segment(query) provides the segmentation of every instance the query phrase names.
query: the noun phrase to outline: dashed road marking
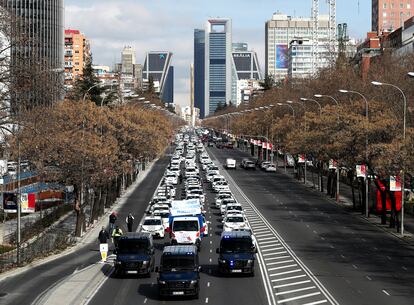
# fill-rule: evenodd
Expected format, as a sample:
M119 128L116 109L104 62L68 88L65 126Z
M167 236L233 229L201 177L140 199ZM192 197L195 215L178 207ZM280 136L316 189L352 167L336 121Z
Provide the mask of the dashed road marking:
M382 292L388 296L390 296L390 295L387 291L383 289Z
M370 281L372 281L372 278L370 276L366 276L366 278Z

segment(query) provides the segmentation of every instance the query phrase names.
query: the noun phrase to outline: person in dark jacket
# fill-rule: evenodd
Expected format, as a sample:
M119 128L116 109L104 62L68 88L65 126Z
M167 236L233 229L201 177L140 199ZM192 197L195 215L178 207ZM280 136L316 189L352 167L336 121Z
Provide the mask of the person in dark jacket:
M110 233L111 231L111 235L115 227L115 223L117 219L116 213L114 210L114 213L113 211L109 217Z
M128 228L128 232L132 232L132 225L133 227L134 218L132 214L130 212L126 218L127 228Z
M98 239L101 244L105 244L108 243L108 240L110 237L109 233L107 232L104 226L103 226L100 232L99 233Z

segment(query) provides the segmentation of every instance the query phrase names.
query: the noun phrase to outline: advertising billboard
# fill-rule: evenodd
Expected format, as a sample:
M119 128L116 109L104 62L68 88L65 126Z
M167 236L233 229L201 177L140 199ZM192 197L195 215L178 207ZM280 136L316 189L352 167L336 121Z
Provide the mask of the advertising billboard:
M3 193L3 208L4 212L9 213L17 213L17 194L15 193Z
M288 45L282 44L277 44L276 47L276 57L275 55L276 61L276 68L281 69L287 69L288 67Z
M21 212L24 213L33 213L35 212L35 208L36 198L34 193L22 193L21 196Z

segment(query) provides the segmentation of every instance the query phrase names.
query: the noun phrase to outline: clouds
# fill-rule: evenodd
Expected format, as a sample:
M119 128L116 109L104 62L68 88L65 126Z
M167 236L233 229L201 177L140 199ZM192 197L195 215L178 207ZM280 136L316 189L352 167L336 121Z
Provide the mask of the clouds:
M175 101L181 104L188 104L190 87L189 74L189 67L193 59L193 32L195 28L203 28L206 20L213 16L229 17L233 19L233 42L247 42L250 48L257 52L260 64L264 67L265 46L264 27L266 20L270 19L273 12L278 10L290 15L309 16L311 0L262 0L258 1L244 0L66 0L66 26L81 30L91 41L92 50L95 64L113 65L116 61L120 61L120 54L124 46L129 45L135 47L137 54L137 63L143 63L146 51L170 51L174 53L173 62L175 69ZM365 14L369 11L369 4L361 14L355 17L356 0L338 1L338 22L348 22L351 33L356 29L360 30L359 37L370 27ZM367 29L359 24L360 20L353 23L358 18L368 23ZM353 7L347 8L351 3Z

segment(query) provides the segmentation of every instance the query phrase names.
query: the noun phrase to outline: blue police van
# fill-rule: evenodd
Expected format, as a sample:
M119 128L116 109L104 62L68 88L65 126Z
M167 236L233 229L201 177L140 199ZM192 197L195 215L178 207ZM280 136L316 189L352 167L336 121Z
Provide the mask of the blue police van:
M220 247L215 250L219 254L218 263L218 269L221 274L247 274L254 276L255 253L257 252L252 239L251 233L246 231L232 231L228 232L223 232L221 236Z
M159 294L161 298L172 296L191 296L198 299L199 295L199 285L201 266L199 265L199 261L197 247L193 245L189 246L166 246L163 251L160 262L160 266L155 269L159 274L157 279L158 283Z

